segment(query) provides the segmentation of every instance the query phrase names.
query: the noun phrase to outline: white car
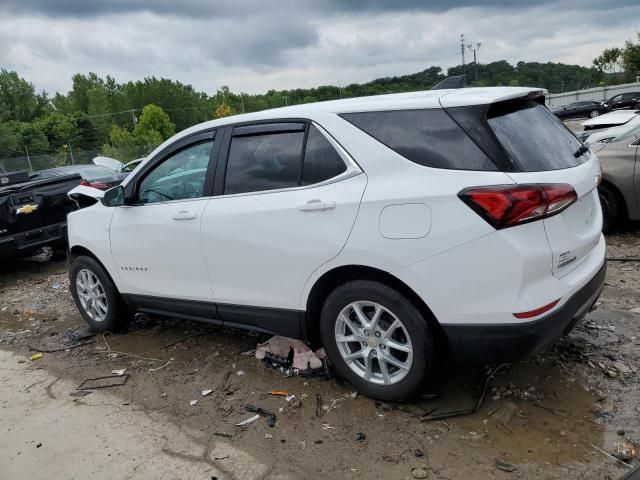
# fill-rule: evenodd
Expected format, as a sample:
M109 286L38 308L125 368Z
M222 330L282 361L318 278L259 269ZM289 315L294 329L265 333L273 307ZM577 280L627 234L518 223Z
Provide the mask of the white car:
M598 143L610 143L620 136L626 135L629 133L637 131L640 127L640 115L637 115L623 125L612 127L598 131L590 135L586 138L586 142L592 145Z
M624 125L640 116L639 111L631 110L614 110L614 111L592 118L581 123L585 131L619 126Z
M117 188L107 191L97 204L68 215L72 295L85 320L95 329L114 331L134 312L145 312L300 338L324 347L336 371L366 395L387 400L407 398L417 393L428 381L437 360L490 362L512 360L538 351L569 331L597 300L605 277L605 247L597 189L600 176L599 162L543 105L545 91L525 88L472 88L408 93L301 105L214 120L183 131L160 146ZM83 186L73 194L100 197L102 193Z

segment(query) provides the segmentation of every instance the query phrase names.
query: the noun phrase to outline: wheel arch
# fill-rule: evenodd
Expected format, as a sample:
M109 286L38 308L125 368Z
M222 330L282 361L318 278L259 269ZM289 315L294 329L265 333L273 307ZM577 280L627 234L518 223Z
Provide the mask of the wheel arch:
M446 347L448 343L444 331L426 302L410 287L403 281L386 271L373 267L361 265L342 265L329 270L317 279L311 289L306 302L306 313L305 324L306 336L312 345L319 346L320 342L319 324L321 310L324 302L331 292L341 285L354 280L374 280L393 288L409 299L418 309L427 322L436 339L436 345L440 348Z
M69 249L68 258L69 268L73 262L77 257L84 256L90 257L100 265L117 290L119 291L117 283L111 274L109 270L96 254L95 255L92 251L85 247L80 245L75 245Z
M600 185L611 191L616 197L619 203L620 211L620 216L619 220L626 221L629 219L629 212L627 204L627 200L621 190L612 182L606 178L602 178Z

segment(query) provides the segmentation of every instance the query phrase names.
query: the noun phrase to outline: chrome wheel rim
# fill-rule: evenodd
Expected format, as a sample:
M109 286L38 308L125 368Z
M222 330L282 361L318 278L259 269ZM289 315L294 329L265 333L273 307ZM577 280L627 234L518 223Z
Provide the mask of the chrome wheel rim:
M373 384L386 385L394 384L402 380L410 371L413 361L413 346L409 335L404 325L398 317L385 307L377 303L368 301L359 301L348 304L339 314L335 326L335 339L339 353L350 369L360 377Z
M590 113L590 117L593 118L598 117L600 113L599 112L594 110Z
M88 317L97 322L101 322L105 320L108 313L108 300L104 289L98 277L91 271L87 269L81 269L78 273L76 279L76 290L81 305Z

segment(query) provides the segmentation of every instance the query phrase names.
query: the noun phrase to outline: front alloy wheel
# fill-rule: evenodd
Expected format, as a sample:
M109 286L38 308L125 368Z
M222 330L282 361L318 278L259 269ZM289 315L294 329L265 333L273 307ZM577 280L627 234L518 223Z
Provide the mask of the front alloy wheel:
M590 118L595 118L599 116L600 114L601 113L597 110L594 110L589 113Z
M87 269L80 269L76 278L76 290L80 303L86 314L89 318L96 322L102 322L106 319L108 312L108 300L105 290L97 276L91 271Z
M375 302L357 301L348 305L341 311L335 324L335 340L340 354L351 370L366 381L376 384L388 385L396 383L402 380L410 370L413 360L413 347L406 328L396 315L383 306Z

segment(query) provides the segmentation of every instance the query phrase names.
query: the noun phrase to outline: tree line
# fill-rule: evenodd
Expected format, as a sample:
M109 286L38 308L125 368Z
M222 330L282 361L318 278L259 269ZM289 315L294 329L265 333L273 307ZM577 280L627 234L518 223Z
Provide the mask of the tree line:
M381 78L366 83L341 86L328 85L305 89L272 90L259 94L232 92L226 85L213 94L197 91L192 86L164 78L149 77L143 80L120 83L110 76L103 78L94 73L73 75L71 88L66 94L58 92L51 96L45 92L37 92L34 85L14 71L0 70L0 159L48 154L54 164L67 164L78 160L85 151L88 157L99 153L125 160L141 157L176 132L200 122L237 113L250 112L290 105L345 98L428 89L448 76L466 74L471 86L532 86L546 88L553 93L633 80L640 72L640 33L637 42L627 42L623 48L605 50L590 67L557 63L519 62L513 66L505 60L484 64L451 67L445 74L440 67L434 66L413 74Z

